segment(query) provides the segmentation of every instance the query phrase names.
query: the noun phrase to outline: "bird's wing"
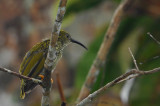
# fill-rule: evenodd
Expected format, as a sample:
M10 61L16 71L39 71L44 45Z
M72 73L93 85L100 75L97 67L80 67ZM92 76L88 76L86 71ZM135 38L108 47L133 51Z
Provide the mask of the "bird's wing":
M23 59L22 64L21 62L20 68L19 70L20 74L28 76L31 71L33 71L33 69L37 68L39 70L40 70L39 68L42 68L43 65L38 66L40 65L38 64L44 64L45 59L48 51L49 40L45 40L45 41L39 43L34 46L28 51Z
M46 56L45 57L43 52L41 53L42 52L38 53L37 53L29 57L23 61L25 63L21 64L21 66L20 71L22 75L24 75L35 78L38 73L40 73L43 68L44 63Z

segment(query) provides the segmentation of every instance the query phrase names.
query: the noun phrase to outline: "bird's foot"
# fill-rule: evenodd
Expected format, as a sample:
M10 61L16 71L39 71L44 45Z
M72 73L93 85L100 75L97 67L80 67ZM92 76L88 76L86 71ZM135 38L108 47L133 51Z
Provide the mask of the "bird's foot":
M41 78L42 81L44 79L44 75L42 75L40 73L39 77ZM53 85L53 79L51 77L51 82Z

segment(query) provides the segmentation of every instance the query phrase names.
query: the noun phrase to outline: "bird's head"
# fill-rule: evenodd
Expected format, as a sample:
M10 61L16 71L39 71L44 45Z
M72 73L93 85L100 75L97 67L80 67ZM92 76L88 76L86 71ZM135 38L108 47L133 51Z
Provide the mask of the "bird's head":
M75 43L81 46L86 49L87 49L86 46L85 46L81 43L80 42L75 40L72 38L71 38L70 34L62 30L61 30L59 35L57 43L59 47L63 49L65 47L71 43Z

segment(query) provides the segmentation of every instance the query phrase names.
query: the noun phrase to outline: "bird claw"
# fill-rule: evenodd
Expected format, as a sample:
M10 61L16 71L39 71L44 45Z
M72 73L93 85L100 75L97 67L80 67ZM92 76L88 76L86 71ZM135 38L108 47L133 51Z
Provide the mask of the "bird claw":
M41 78L42 81L44 79L44 75L42 75L40 73L39 77ZM51 82L53 85L53 79L51 77Z

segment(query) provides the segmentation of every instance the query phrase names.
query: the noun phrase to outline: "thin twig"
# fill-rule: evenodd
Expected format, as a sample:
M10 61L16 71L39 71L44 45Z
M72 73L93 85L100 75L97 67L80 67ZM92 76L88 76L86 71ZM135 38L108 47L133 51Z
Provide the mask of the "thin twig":
M63 106L66 106L66 100L64 94L62 85L59 75L58 71L56 74L56 78L59 92Z
M122 17L123 17L130 6L134 0L124 0L119 6L116 10L114 14L109 27L107 32L106 32L105 36L98 53L90 69L85 82L84 83L82 87L78 98L77 99L77 103L79 102L90 94L90 92L96 80L98 75L99 75L100 68L102 67L105 62L106 58L106 56L108 53L112 43L113 43L114 38L121 21Z
M153 36L150 32L146 33L157 43L160 45L160 42L154 37Z
M91 94L76 105L77 106L84 106L89 103L90 103L94 100L99 96L106 93L103 92L106 92L108 88L113 86L121 82L123 82L132 78L139 77L137 76L152 74L157 72L160 71L160 67L158 68L156 68L152 70L146 71L142 71L135 69L131 69L133 70L129 71L122 75L118 77L114 80L108 83L104 86Z
M42 82L42 81L38 79L32 78L22 75L18 73L5 68L0 67L0 71L2 71L17 77L20 78L27 80L31 80L36 83L41 84Z
M134 56L130 48L128 48L132 58L134 63L137 70L139 70L136 60L134 57Z
M56 47L55 47L59 34L61 27L62 22L66 9L67 0L60 0L60 1L57 14L56 19L54 23L53 29L51 35L50 43L48 51L47 57L45 61L44 68L44 78L42 83L43 89L43 94L42 98L41 103L42 106L47 106L51 105L49 103L50 92L51 88L51 76L52 70L54 71L57 61L56 63L57 56L56 58Z

